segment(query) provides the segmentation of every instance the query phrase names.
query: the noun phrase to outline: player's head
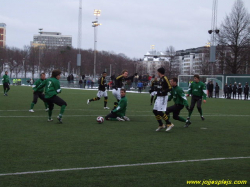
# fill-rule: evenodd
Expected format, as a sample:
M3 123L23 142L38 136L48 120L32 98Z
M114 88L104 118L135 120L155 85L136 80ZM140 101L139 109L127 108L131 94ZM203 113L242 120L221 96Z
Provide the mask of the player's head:
M52 72L52 76L50 76L59 80L60 79L61 71L59 70L53 70Z
M194 75L194 80L195 82L199 82L200 80L200 76L197 74Z
M171 79L170 82L171 86L173 87L177 86L178 80L179 79L175 77Z
M124 97L126 94L126 90L125 89L121 89L120 91L121 97Z
M107 75L108 74L104 71L102 74L103 77L106 77Z
M123 76L126 77L128 76L128 71L127 70L123 70L122 73Z
M46 76L45 73L41 73L40 76L41 79L44 80Z
M8 71L5 71L6 76L8 73Z
M162 67L158 69L157 68L157 72L158 76L162 77L165 73L165 69Z

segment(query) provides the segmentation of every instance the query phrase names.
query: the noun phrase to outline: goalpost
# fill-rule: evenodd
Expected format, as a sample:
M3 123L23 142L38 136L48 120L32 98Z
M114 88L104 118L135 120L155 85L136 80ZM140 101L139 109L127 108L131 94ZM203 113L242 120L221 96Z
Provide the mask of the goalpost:
M200 81L204 82L206 85L210 80L214 83L214 89L217 82L218 84L220 89L219 93L219 97L222 97L223 95L224 80L224 76L222 75L199 75L200 77ZM193 79L194 75L179 75L178 78L178 86L182 88L185 91L187 91L189 86L189 82L194 80ZM213 95L214 97L214 93L213 91Z
M230 83L233 84L236 82L237 84L240 83L241 83L242 86L246 84L244 83L248 82L249 85L250 81L250 76L226 76L226 82L229 86Z

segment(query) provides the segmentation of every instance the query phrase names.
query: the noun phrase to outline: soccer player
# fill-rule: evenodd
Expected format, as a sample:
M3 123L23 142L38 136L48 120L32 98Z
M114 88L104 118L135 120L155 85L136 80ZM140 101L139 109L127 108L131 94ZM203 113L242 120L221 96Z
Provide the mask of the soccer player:
M192 95L191 104L189 112L189 115L186 121L186 123L185 127L187 127L191 124L190 119L192 113L195 105L197 101L197 108L200 114L201 119L204 120L206 119L203 116L202 107L201 109L202 99L203 96L203 102L206 103L206 86L202 81L201 83L200 78L198 74L194 75L194 81L189 87L187 96Z
M244 100L248 100L249 91L249 87L247 81L244 87Z
M127 70L123 70L121 76L120 74L117 78L116 76L115 83L115 85L113 87L112 93L117 100L118 101L114 103L114 108L116 107L118 103L121 98L120 91L122 87L123 89L126 83L126 79L127 80L131 79L132 80L134 76L132 76L128 77L128 72Z
M168 107L167 107L166 111L166 115L168 115L169 120L170 118L170 113L173 113L173 119L183 122L186 122L186 119L180 116L179 117L180 112L184 107L184 105L189 112L189 106L187 100L187 99L183 90L183 89L178 86L177 87L178 79L176 78L172 78L170 81L170 83L172 87L172 89L170 93L171 94L168 99L168 101L171 101L173 98L174 104L175 105ZM170 129L174 127L173 123L172 125L169 125L166 130L167 131L172 130Z
M105 118L106 120L117 121L130 121L130 119L129 118L125 116L126 112L127 102L126 94L126 90L125 89L121 89L120 92L121 98L119 102L117 107L113 110L112 110L110 114L108 114Z
M8 96L8 94L7 94L10 89L9 84L10 86L9 76L8 75L8 71L5 71L5 75L3 75L3 80L2 78L4 92L4 96Z
M233 95L233 99L236 99L236 93L238 88L237 87L237 83L235 82L232 88Z
M98 97L92 98L94 99L89 99L87 100L87 104L88 104L93 101L97 101L101 99L100 98L104 97L104 109L109 109L109 107L107 107L108 96L106 88L107 87L106 78L107 74L108 73L104 72L103 71L102 76L98 81L99 85L97 96Z
M157 92L157 98L154 105L153 110L153 112L159 125L156 131L160 131L161 129L166 128L166 125L163 125L162 120L163 118L168 126L173 125L169 120L168 117L165 112L167 107L168 96L168 92L172 91L171 90L171 86L168 79L164 74L165 74L165 69L162 67L157 70L157 73L160 78L158 87Z
M43 94L44 90L44 88L43 87L36 91L34 91L34 88L38 87L46 78L46 77L45 73L41 73L40 75L40 79L37 80L32 87L33 87L33 100L31 104L31 108L30 108L29 112L34 112L33 107L34 109L34 106L37 102L38 98L39 98L44 102L45 108L46 113L49 109L47 103L45 99L45 95Z
M57 96L58 93L61 93L60 83L59 81L61 73L61 71L59 70L54 70L53 69L51 78L47 79L41 84L36 88L34 88L34 91L36 91L45 86L45 97L49 107L48 116L49 116L48 121L49 122L54 120L51 118L53 109L55 104L61 107L60 113L57 117L57 118L61 124L62 122L62 117L64 112L67 105L67 104L64 100Z
M157 97L157 93L158 81L156 76L152 82L151 83L151 87L150 85L151 88L149 92L151 97L151 101L150 99L151 103L152 106L152 104L154 99L154 103ZM155 100L154 98L155 96Z

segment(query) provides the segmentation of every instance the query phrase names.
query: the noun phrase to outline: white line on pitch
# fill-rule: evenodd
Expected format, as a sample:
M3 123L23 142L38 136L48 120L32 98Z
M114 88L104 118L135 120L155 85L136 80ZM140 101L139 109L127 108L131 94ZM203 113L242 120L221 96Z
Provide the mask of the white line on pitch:
M180 163L197 162L208 161L225 160L244 159L249 159L250 157L250 156L246 156L248 157L237 157L219 158L214 158L202 159L188 160L172 161L160 162L146 163L128 164L120 165L102 166L93 167L77 168L59 169L46 170L36 171L21 172L11 173L6 173L0 174L0 176L4 176L21 175L31 174L44 173L59 172L68 171L87 170L99 169L112 168L131 167L135 166L139 166L158 165L167 164Z

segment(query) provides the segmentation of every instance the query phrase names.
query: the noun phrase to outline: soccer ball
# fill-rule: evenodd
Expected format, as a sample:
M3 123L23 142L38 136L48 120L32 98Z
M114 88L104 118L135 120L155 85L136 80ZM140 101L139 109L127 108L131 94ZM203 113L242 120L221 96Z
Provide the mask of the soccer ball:
M98 116L96 120L97 122L101 124L102 123L104 122L104 118L100 116Z

